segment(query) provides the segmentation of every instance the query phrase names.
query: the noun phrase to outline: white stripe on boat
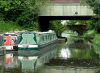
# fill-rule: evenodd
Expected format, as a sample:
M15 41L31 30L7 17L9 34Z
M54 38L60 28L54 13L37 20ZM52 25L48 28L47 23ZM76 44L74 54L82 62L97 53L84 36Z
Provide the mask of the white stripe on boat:
M37 45L30 45L24 44L22 45L18 45L19 48L37 48L39 46Z

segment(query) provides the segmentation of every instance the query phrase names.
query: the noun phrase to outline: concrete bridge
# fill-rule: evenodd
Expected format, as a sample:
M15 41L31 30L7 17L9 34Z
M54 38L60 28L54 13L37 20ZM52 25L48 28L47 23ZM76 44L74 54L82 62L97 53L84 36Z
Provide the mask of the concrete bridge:
M72 4L60 4L56 3L56 4L51 3L46 5L45 5L41 7L40 11L40 15L38 16L94 16L95 15L92 10L91 10L89 6L85 5L82 5L78 3Z
M91 8L87 5L86 0L82 1L83 0L50 0L50 1L41 7L40 8L40 16L93 16L94 14L92 10L93 9L89 9Z
M40 8L39 18L40 26L41 27L43 31L48 30L49 25L49 21L52 20L88 20L92 18L94 15L95 17L95 15L92 10L93 9L89 9L91 8L86 4L85 0L84 1L80 0L50 0L50 1L41 7Z

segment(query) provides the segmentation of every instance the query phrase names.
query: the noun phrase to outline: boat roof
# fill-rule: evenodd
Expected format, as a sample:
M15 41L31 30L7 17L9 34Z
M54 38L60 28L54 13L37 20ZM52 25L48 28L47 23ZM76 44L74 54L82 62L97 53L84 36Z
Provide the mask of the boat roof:
M10 33L6 33L2 35L5 36L10 36L8 35L14 36L18 36L14 33L15 34Z
M35 33L39 34L43 34L52 33L56 33L54 31L50 30L49 31L43 32L35 32Z

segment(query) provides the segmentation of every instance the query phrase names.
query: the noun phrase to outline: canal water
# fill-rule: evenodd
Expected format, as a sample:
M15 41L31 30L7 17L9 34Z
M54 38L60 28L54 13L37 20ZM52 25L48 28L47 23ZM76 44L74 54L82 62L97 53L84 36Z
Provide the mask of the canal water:
M95 52L92 46L90 45L86 42L85 43L82 41L76 41L73 43L69 44L65 44L62 48L57 51L57 55L52 59L39 68L34 71L34 63L33 65L34 61L34 56L32 56L32 54L34 50L28 51L19 52L22 53L20 54L17 52L9 52L11 51L6 52L6 54L2 56L0 56L0 73L100 73L100 68L99 61L100 61L98 56Z

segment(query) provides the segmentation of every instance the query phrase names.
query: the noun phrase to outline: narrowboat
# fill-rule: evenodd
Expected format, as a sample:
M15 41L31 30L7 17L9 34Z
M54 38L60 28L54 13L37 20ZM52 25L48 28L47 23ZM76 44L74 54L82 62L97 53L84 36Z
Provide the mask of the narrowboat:
M55 32L53 31L49 31L47 32L25 32L21 34L21 38L22 37L20 40L22 41L18 44L18 48L21 49L31 48L35 49L39 48L44 47L49 44L53 43L53 42L57 41L57 37Z
M4 42L3 38L0 34L0 46L2 46Z
M25 32L21 34L22 36L21 42L18 44L18 59L19 59L22 66L23 71L25 70L32 69L30 70L34 71L41 67L46 63L50 61L49 60L56 57L57 56L56 54L59 48L61 48L61 45L64 44L65 40L63 39L58 39L55 32L53 31L50 31L46 32Z
M21 35L17 37L18 50L17 52L13 51L12 50L13 54L12 53L10 54L6 52L10 52L9 51L5 52L7 53L5 56L5 65L6 63L5 67L7 70L11 68L12 69L16 67L17 69L20 66L22 70L22 72L32 71L33 72L42 67L45 63L49 62L49 60L56 57L57 55L55 54L59 51L58 50L65 41L65 40L58 39L55 32L53 31L50 31L46 32L23 32L19 34Z
M3 45L4 41L2 36L0 34L0 56L3 55L4 55L4 49Z
M3 37L3 41L4 39L3 45L6 51L7 50L14 50L14 47L18 45L17 44L16 42L18 38L17 39L18 35L14 33L6 33L2 35Z

